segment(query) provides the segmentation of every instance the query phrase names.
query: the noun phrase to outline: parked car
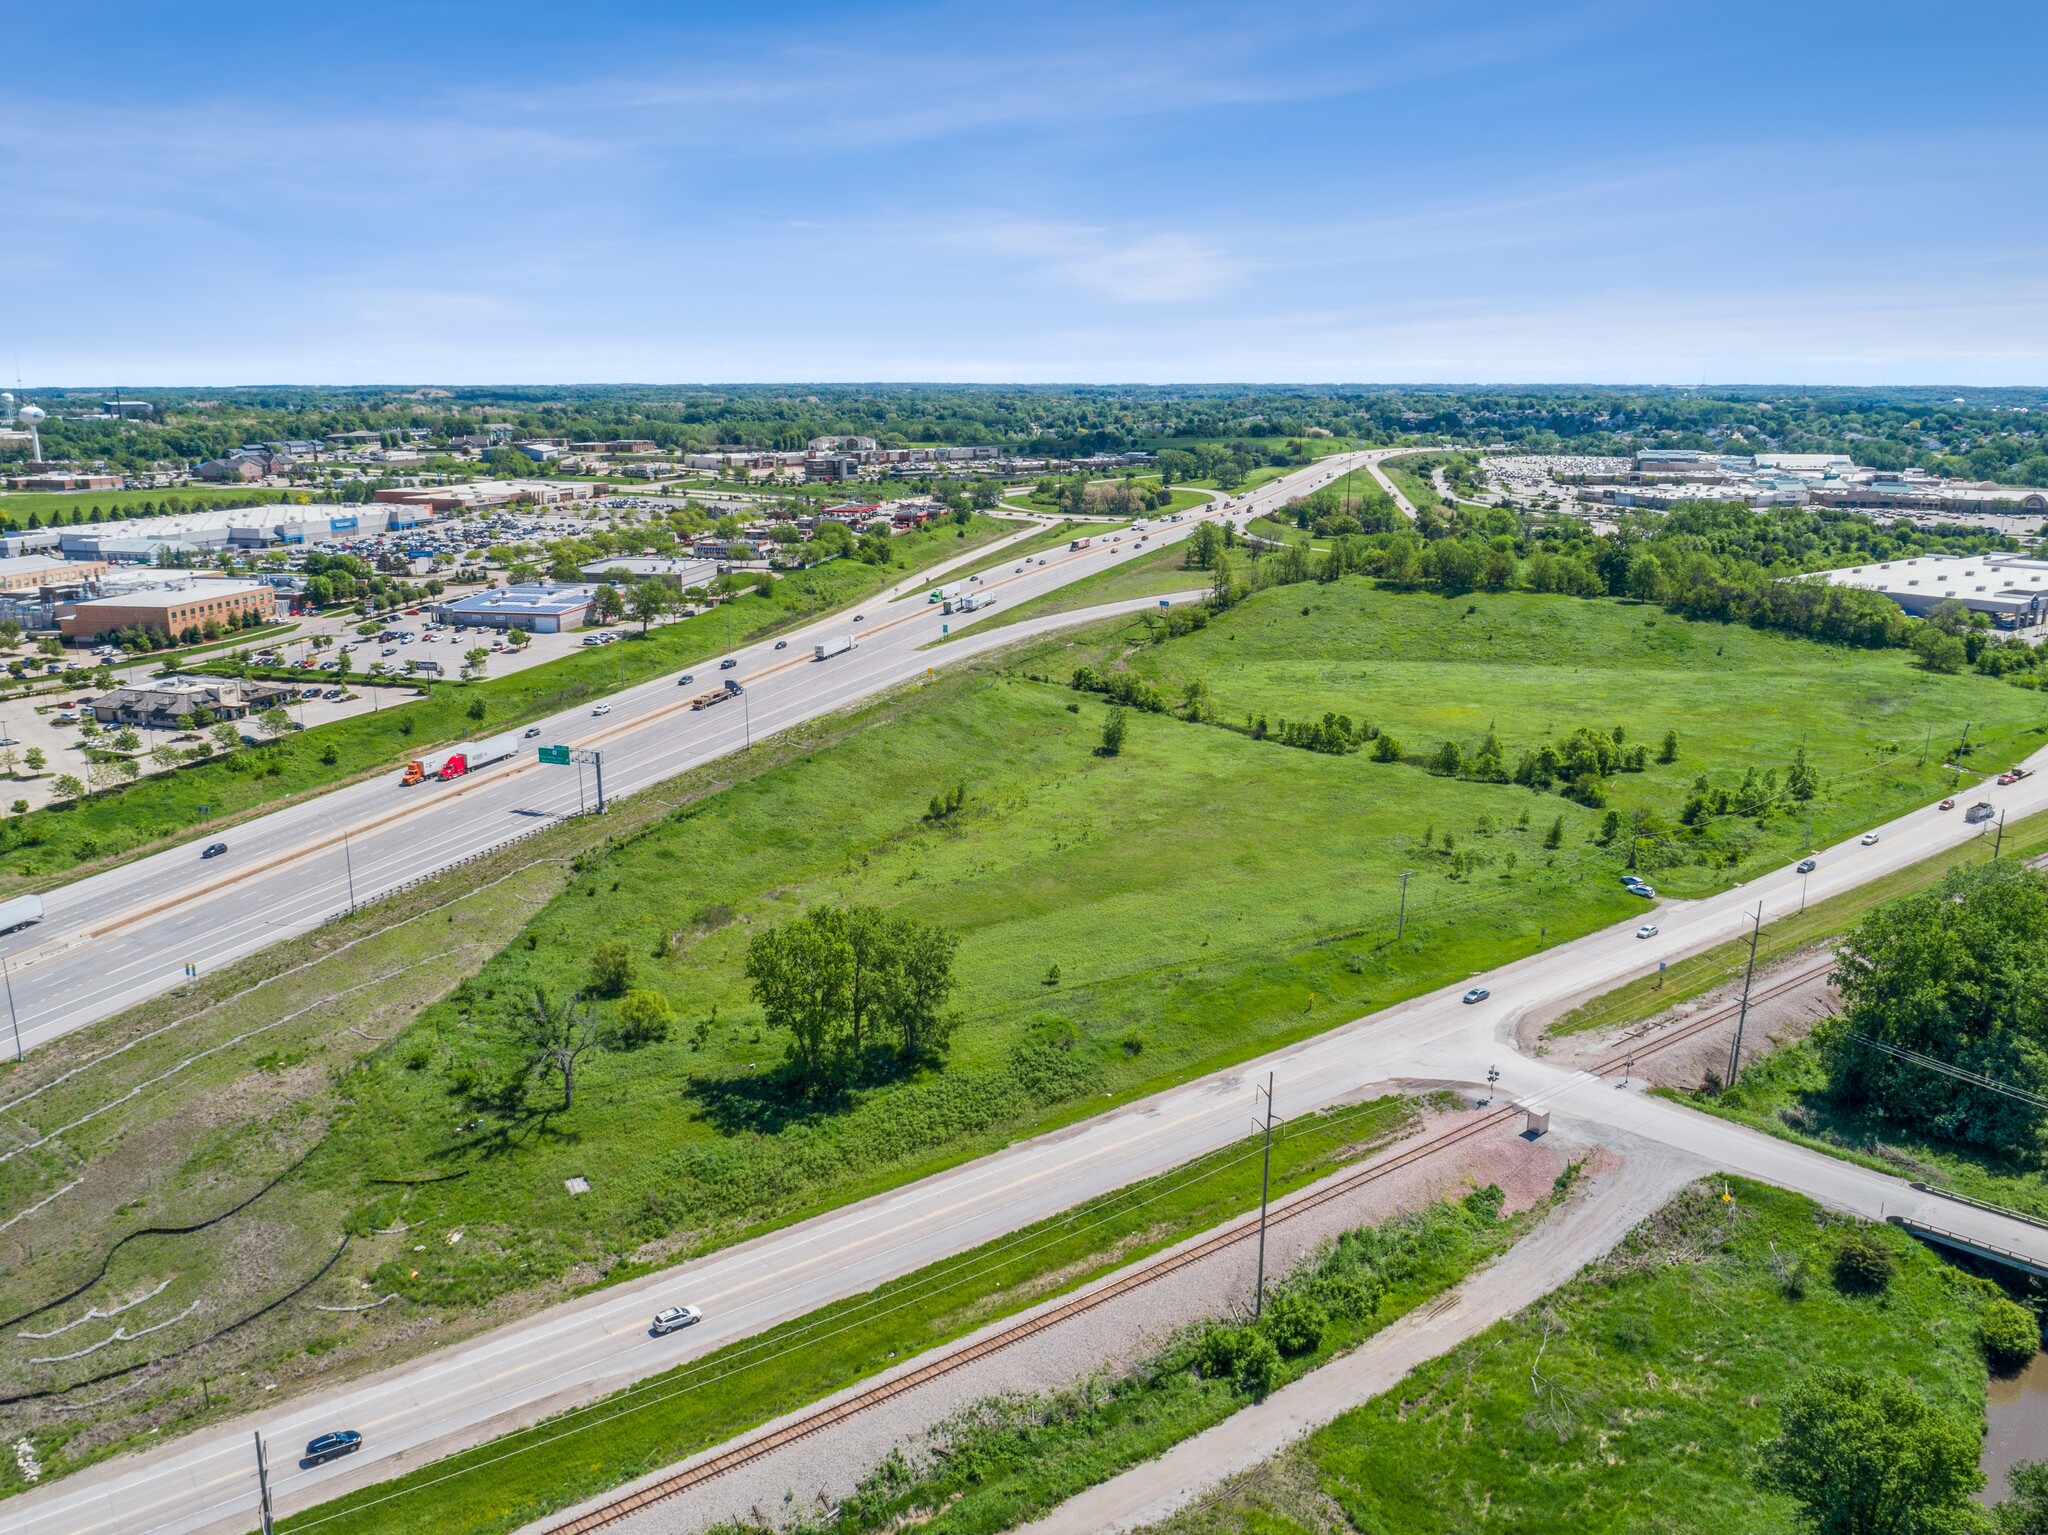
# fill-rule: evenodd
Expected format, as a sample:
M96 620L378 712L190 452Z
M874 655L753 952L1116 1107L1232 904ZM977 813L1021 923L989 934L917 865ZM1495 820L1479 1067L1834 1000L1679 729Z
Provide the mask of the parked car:
M1817 860L1810 857L1799 862L1796 867L1796 872L1803 874L1809 874L1817 868Z
M1861 845L1868 846L1876 844L1880 839L1879 834L1873 831L1865 833L1860 840Z
M1637 929L1635 937L1640 940L1647 939L1657 936L1660 930L1656 924L1644 924Z
M210 860L227 852L229 847L223 842L217 842L207 846L202 853L202 860Z
M1638 882L1627 887L1630 892L1642 898L1654 900L1656 896L1655 888L1645 883Z
M1483 987L1474 987L1463 994L1462 1002L1468 1005L1478 1003L1490 996L1490 989Z
M690 1305L666 1308L656 1313L650 1330L658 1336L694 1325L702 1319L701 1309Z
M306 1462L316 1464L359 1450L363 1441L362 1433L352 1430L343 1430L323 1434L308 1442L304 1458Z

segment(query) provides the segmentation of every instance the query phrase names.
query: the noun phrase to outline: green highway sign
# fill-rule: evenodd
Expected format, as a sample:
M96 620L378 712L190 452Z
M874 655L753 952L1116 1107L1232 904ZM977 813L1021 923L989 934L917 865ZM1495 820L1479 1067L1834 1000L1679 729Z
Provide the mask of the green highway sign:
M570 748L565 745L545 745L538 748L538 760L543 763L558 765L571 765Z

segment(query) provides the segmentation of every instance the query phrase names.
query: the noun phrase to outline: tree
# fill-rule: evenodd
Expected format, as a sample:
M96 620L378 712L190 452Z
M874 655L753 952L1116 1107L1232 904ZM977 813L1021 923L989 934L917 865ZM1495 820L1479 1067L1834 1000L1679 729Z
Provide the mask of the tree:
M647 632L652 623L674 608L676 594L668 582L658 579L642 580L630 590L626 600L627 606L633 617L641 621L643 634Z
M2000 1535L2048 1535L2048 1461L2017 1461L2007 1472L2008 1498L1993 1510L1993 1522Z
M589 962L587 988L590 994L599 997L614 998L623 996L631 986L634 976L634 957L631 947L624 940L600 940L592 949Z
M1779 1403L1780 1433L1760 1448L1756 1479L1765 1490L1785 1494L1799 1504L1806 1525L1818 1535L1911 1535L1987 1528L1970 1499L1984 1479L1978 1468L1980 1448L1977 1431L1933 1408L1906 1383L1892 1376L1873 1378L1836 1367L1812 1372L1790 1389Z
M53 792L58 798L75 801L85 794L85 785L76 776L65 774L57 777L52 786Z
M477 646L465 651L463 658L465 671L472 675L482 675L488 663L490 652L487 647Z
M1565 827L1563 815L1558 815L1544 836L1543 845L1546 849L1556 849L1560 847L1563 840Z
M572 1108L576 1067L583 1056L603 1044L604 1034L593 1009L580 999L572 998L557 1004L551 1002L542 988L536 986L531 1006L522 1019L521 1036L526 1049L526 1072L560 1075L563 1093L560 1111L566 1113Z
M32 775L40 774L46 765L47 761L46 755L40 747L30 747L24 754L24 763Z
M896 1039L901 1058L907 1063L936 1058L943 1053L951 1033L951 1023L942 1011L956 984L952 969L959 942L958 935L940 926L899 918L891 927L892 962L883 979L881 1013Z
M1967 650L1962 640L1929 624L1924 624L1913 632L1910 646L1926 670L1950 674L1960 672L1967 662Z
M182 760L178 751L169 745L158 745L149 752L151 763L160 770L168 771L173 768Z
M1667 730L1657 759L1659 763L1668 764L1677 762L1679 753L1679 742L1675 730Z
M847 957L819 907L801 917L755 933L749 942L745 970L756 1001L762 1007L769 1026L790 1035L789 1057L800 1075L815 1089L826 1084L834 1064L837 1024L844 1010Z
M1099 755L1113 757L1120 755L1126 741L1128 728L1126 711L1120 706L1109 711L1104 724Z
M532 642L532 634L528 631L515 627L508 632L507 639L508 643L516 650L522 650Z
M212 727L211 736L222 750L231 751L240 745L240 734L236 725L229 722L222 722Z
M280 706L272 706L259 716L259 727L265 735L274 740L291 730L292 722L289 713Z
M138 733L131 728L124 728L114 736L112 744L115 749L127 753L132 753L140 749L141 741Z
M2013 1155L2033 1155L2048 1137L2048 1116L2033 1104L1902 1060L1863 1041L1924 1055L2032 1094L2048 1093L2048 875L2003 860L1954 871L1937 887L1873 909L1852 931L1845 948L1858 962L1840 966L1835 978L1842 997L1842 1015L1815 1036L1835 1101L1926 1134Z

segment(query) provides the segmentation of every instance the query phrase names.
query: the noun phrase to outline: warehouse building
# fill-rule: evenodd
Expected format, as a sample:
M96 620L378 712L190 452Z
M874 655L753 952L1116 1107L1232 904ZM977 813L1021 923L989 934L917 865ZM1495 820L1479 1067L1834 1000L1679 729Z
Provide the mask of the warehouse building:
M0 559L0 593L36 593L48 590L79 590L104 578L108 569L106 562L98 560L73 561L33 554Z
M1872 565L1848 567L1820 573L1829 583L1875 591L1893 599L1908 614L1922 617L1944 602L1953 601L1990 616L2003 628L2029 628L2048 620L2048 561L2014 554L1996 553L1970 556L1922 555Z
M439 604L432 610L438 622L464 624L508 630L518 628L530 633L557 633L576 628L584 622L596 588L585 585L559 585L549 582L495 588Z
M708 585L720 573L717 560L650 556L615 556L599 560L583 567L581 573L586 581L605 582L637 581L647 579L662 579L683 588Z
M231 620L251 611L264 621L276 615L276 593L264 583L229 579L211 579L172 589L132 592L118 596L79 602L68 612L58 615L58 628L66 637L91 639L121 630L146 629L175 637L194 627L202 631L209 622L225 629Z

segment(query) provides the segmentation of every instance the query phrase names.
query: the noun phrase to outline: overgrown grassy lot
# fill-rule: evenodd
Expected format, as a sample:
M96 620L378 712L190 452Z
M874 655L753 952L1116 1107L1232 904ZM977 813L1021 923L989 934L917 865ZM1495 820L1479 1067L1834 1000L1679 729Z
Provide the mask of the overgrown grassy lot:
M401 1297L340 1327L286 1309L244 1362L267 1367L289 1340L292 1380L310 1380L325 1349L358 1368L386 1341L401 1349L883 1189L1631 915L1636 904L1615 881L1627 849L1598 843L1605 812L1523 787L1433 775L1415 762L1298 749L1232 729L1251 711L1304 720L1340 709L1426 749L1440 730L1470 742L1492 720L1510 748L1591 725L1653 743L1675 727L1680 759L1612 780L1616 804L1675 811L1697 773L1728 783L1803 731L1823 781L1812 808L1818 828L1854 829L1932 793L1934 768L1888 746L1972 718L1972 739L2024 750L2038 697L1975 675L1929 680L1898 653L1848 652L1599 600L1393 593L1353 579L1267 590L1193 634L1157 644L1137 620L1036 641L908 688L629 801L608 830L562 827L524 846L536 866L524 909L480 925L449 909L429 1006L360 1022L361 1047L276 1031L207 1056L203 1096L178 1079L34 1154L0 1158L0 1213L12 1215L85 1173L59 1246L39 1245L0 1280L16 1306L74 1285L127 1230L213 1216L255 1178L286 1175L260 1209L276 1264L243 1257L237 1274L305 1273L346 1229L358 1236L330 1280L334 1301ZM957 932L960 1025L944 1067L866 1077L827 1100L791 1092L740 968L750 935L813 904L867 901ZM636 988L664 998L677 1022L665 1042L586 1057L567 1114L555 1085L527 1078L513 1025L537 987L557 999L585 986L597 943L626 943ZM1134 711L1121 755L1100 755L1105 700L1064 685L1080 663L1172 686L1203 682L1218 720ZM13 1139L28 1142L124 1092L129 1068L192 1048L176 1033L68 1080L6 1115ZM1658 877L1704 889L1797 848L1804 830L1783 817L1711 843L1739 854ZM130 1246L96 1294L116 1302L178 1273L214 1272L228 1256L178 1257L174 1242L153 1258ZM322 968L320 995L339 1005L411 959L366 953ZM56 1048L67 1063L124 1036L118 1019ZM106 1413L173 1409L167 1387L115 1402ZM961 811L929 820L932 798L962 784ZM1392 942L1402 872L1412 873L1403 941ZM120 1146L150 1154L112 1173Z
M1187 569L1185 545L1178 543L1118 557L1119 563L1046 594L995 613L972 627L981 630L1136 597L1207 591L1211 579L1205 571Z
M891 542L897 563L883 568L843 559L779 579L772 597L749 594L705 615L660 626L622 646L579 652L504 677L432 687L428 698L316 727L272 744L233 753L97 795L72 806L41 810L0 823L0 892L48 886L84 867L113 863L190 833L201 821L199 806L211 807L207 824L216 826L396 766L428 747L525 722L694 662L852 602L899 579L905 572L949 558L1015 530L999 520L978 516L964 531L953 527L902 536Z
M1866 1229L1892 1253L1897 1272L1878 1294L1845 1293L1831 1281L1830 1256L1842 1224L1806 1199L1764 1186L1719 1178L1686 1192L1604 1259L1537 1306L1411 1374L1398 1388L1339 1419L1223 1497L1160 1525L1161 1535L1207 1535L1250 1530L1272 1535L1351 1530L1381 1535L1557 1532L1562 1535L1692 1535L1709 1529L1790 1535L1801 1526L1789 1499L1758 1492L1749 1477L1755 1447L1776 1432L1776 1398L1807 1368L1830 1366L1903 1376L1944 1411L1979 1419L1987 1377L1977 1335L1977 1312L1990 1287L1961 1274L1887 1226Z
M492 1535L701 1450L940 1345L1213 1227L1257 1206L1259 1183L1258 1142L1250 1139L970 1251L725 1347L594 1403L352 1496L307 1510L280 1527L314 1526L343 1535ZM1297 1120L1274 1144L1274 1193L1291 1192L1367 1155L1415 1122L1412 1105L1391 1097ZM1469 1251L1491 1250L1469 1222L1447 1222L1413 1277L1412 1290Z

